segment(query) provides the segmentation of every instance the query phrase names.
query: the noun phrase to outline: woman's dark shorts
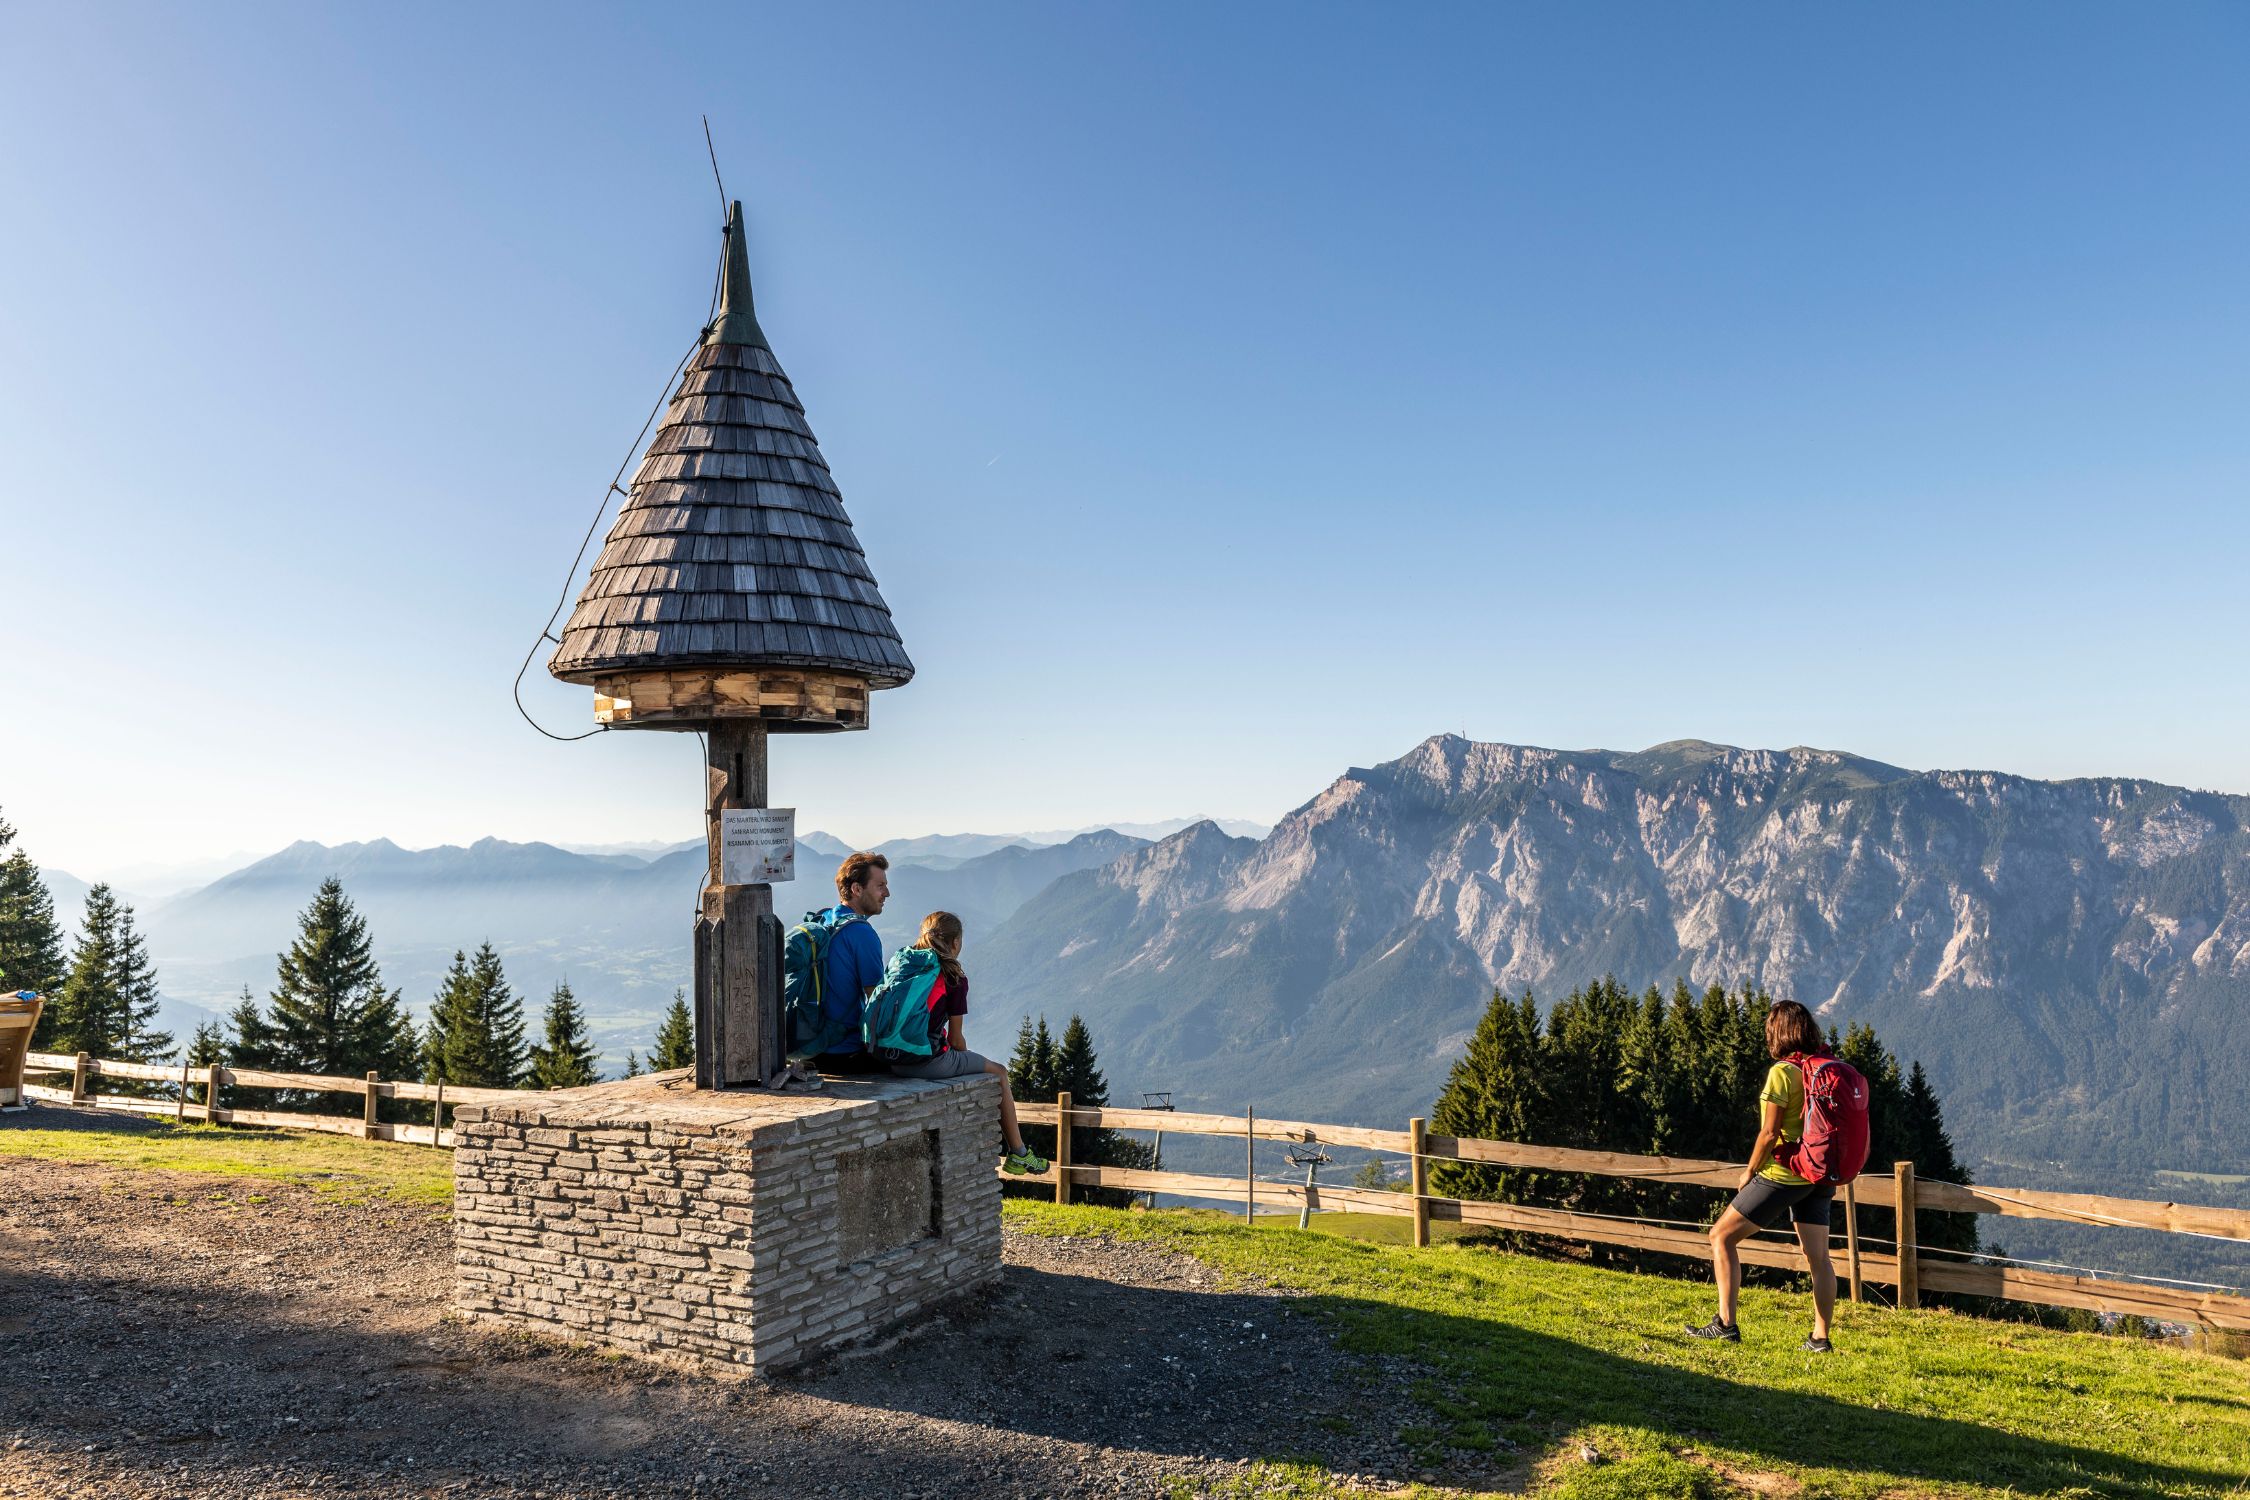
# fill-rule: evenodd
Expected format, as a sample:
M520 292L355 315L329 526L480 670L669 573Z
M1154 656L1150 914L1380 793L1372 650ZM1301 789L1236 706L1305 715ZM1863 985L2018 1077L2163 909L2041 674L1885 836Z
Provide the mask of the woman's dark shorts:
M1734 1198L1730 1206L1738 1213L1766 1229L1776 1227L1785 1209L1792 1223L1828 1226L1831 1221L1831 1206L1835 1189L1833 1184L1805 1185L1787 1185L1758 1176Z

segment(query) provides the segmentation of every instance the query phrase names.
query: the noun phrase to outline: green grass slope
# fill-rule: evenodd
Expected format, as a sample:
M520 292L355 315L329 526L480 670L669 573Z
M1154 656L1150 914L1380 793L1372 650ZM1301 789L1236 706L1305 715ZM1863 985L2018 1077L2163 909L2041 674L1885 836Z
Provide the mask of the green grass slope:
M1019 1231L1155 1240L1221 1269L1308 1293L1351 1351L1416 1359L1430 1370L1417 1389L1429 1420L1409 1437L1438 1461L1447 1449L1510 1450L1525 1458L1535 1490L1570 1496L1723 1495L1748 1491L1812 1496L1955 1495L2239 1496L2250 1492L2250 1365L2150 1341L2060 1333L1944 1313L1839 1307L1832 1357L1797 1352L1810 1318L1810 1297L1754 1288L1744 1292L1742 1346L1705 1346L1681 1334L1711 1313L1710 1291L1690 1283L1533 1259L1463 1244L1419 1251L1190 1213L1136 1213L1010 1201L1008 1220ZM1578 1461L1589 1444L1607 1461Z
M0 1161L12 1156L61 1161L81 1161L120 1169L249 1177L309 1185L323 1194L354 1200L376 1197L450 1208L453 1184L453 1153L420 1146L361 1141L331 1134L193 1124L181 1126L128 1118L110 1129L70 1128L0 1128Z

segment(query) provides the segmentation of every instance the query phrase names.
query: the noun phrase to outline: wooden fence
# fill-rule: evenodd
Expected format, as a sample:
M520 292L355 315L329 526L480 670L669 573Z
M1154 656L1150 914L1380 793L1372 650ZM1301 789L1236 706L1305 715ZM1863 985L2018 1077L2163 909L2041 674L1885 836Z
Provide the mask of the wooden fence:
M1239 1202L1249 1214L1262 1202L1302 1209L1364 1212L1412 1218L1412 1243L1427 1246L1431 1222L1451 1222L1710 1259L1704 1231L1623 1218L1523 1205L1445 1198L1428 1193L1428 1163L1452 1161L1697 1185L1731 1192L1741 1179L1742 1163L1621 1154L1430 1134L1419 1117L1402 1132L1261 1118L1124 1108L1078 1108L1065 1093L1055 1104L1018 1104L1021 1122L1053 1126L1066 1115L1074 1127L1218 1136L1245 1142L1245 1171L1240 1177L1078 1165L1070 1160L1070 1132L1058 1129L1055 1159L1045 1175L1006 1179L1052 1183L1058 1203L1077 1185ZM1888 1254L1861 1246L1856 1213L1862 1200L1891 1208L1899 1225L1914 1226L1921 1211L1974 1213L2082 1224L2133 1227L2250 1242L2250 1211L2052 1191L1963 1185L1917 1178L1909 1161L1886 1173L1864 1174L1838 1194L1845 1243L1841 1279L1859 1301L1868 1283L1893 1287L1899 1307L1917 1307L1921 1292L1966 1294L2250 1331L2250 1297L1940 1257L1907 1230ZM1404 1192L1257 1178L1252 1153L1256 1140L1353 1147L1407 1157L1410 1177ZM1739 1247L1746 1263L1800 1269L1804 1262L1793 1240L1752 1239Z
M377 1140L445 1147L453 1145L453 1133L444 1127L445 1110L452 1105L520 1100L523 1092L382 1079L373 1072L360 1079L228 1067L148 1064L95 1058L88 1055L33 1053L25 1058L26 1073L70 1074L69 1088L25 1085L27 1098L116 1109L176 1119L321 1131ZM298 1111L260 1110L221 1107L219 1101L222 1087L359 1095L364 1102L360 1118ZM431 1125L379 1122L376 1109L383 1098L432 1103ZM161 1099L99 1092L95 1084L104 1078L172 1085L173 1098Z
M1432 1222L1452 1222L1708 1259L1709 1245L1701 1230L1549 1208L1439 1197L1428 1192L1428 1163L1450 1161L1733 1189L1741 1176L1741 1163L1633 1155L1430 1134L1419 1117L1403 1131L1164 1110L1075 1107L1066 1093L1054 1104L1018 1104L1020 1121L1051 1126L1066 1116L1075 1126L1240 1139L1246 1147L1242 1177L1078 1165L1070 1161L1070 1133L1058 1129L1056 1157L1046 1174L1006 1181L1051 1183L1058 1203L1077 1185L1239 1202L1252 1214L1261 1199L1310 1211L1345 1210L1412 1218L1412 1243L1427 1246ZM1845 1235L1844 1280L1856 1301L1870 1283L1894 1288L1898 1306L1915 1307L1922 1291L1966 1294L2250 1331L2250 1297L1936 1257L1909 1231L1888 1254L1861 1246L1856 1211L1863 1198L1893 1209L1898 1225L1913 1226L1920 1211L1958 1212L2154 1230L2250 1242L2250 1211L2123 1198L1919 1180L1904 1161L1888 1174L1865 1174L1839 1194ZM521 1091L243 1069L133 1063L66 1054L29 1053L26 1072L69 1074L70 1088L24 1086L27 1097L214 1123L304 1129L419 1145L451 1147L454 1134L442 1125L447 1105L521 1100ZM1345 1146L1404 1156L1410 1165L1408 1192L1258 1179L1253 1166L1256 1141ZM337 1093L363 1098L361 1117L219 1106L221 1088ZM1801 1268L1794 1242L1753 1239L1739 1247L1746 1264ZM378 1122L377 1103L384 1098L432 1103L431 1125ZM170 1100L98 1092L96 1083L104 1078L172 1085Z

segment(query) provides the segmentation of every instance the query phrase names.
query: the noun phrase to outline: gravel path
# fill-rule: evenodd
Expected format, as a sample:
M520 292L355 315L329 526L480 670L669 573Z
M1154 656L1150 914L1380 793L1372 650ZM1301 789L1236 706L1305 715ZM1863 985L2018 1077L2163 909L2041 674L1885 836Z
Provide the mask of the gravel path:
M1400 1372L1339 1356L1316 1319L1284 1292L1221 1288L1195 1261L1142 1245L1009 1235L998 1287L959 1300L905 1337L849 1353L782 1380L713 1379L460 1322L445 1311L451 1247L446 1219L425 1209L337 1202L298 1185L0 1158L0 1496L98 1495L119 1497L785 1495L790 1496L1147 1495L1228 1487L1257 1459L1297 1454L1379 1492L1409 1479L1397 1427L1417 1419Z

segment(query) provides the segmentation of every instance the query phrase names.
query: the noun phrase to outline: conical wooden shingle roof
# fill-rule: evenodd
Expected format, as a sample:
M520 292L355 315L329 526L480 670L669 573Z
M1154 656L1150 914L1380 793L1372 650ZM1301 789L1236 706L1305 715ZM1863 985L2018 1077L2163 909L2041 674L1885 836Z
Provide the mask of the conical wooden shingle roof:
M905 684L914 672L796 394L755 320L740 202L729 214L721 309L675 392L548 667L555 677L612 692L620 682L671 672L712 674L800 668L822 682L841 676L880 689Z

